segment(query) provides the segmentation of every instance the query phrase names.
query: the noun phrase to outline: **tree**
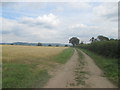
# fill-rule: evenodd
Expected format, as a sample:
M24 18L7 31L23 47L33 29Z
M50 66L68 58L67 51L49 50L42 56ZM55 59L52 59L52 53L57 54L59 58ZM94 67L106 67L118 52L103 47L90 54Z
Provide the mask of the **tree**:
M108 41L109 39L110 38L100 35L96 38L100 41Z
M38 46L42 46L42 43L39 42L37 45Z
M73 37L69 40L69 44L70 42L73 46L74 48L75 45L79 45L79 41L80 41L77 37Z
M110 40L116 40L112 38L111 38Z
M56 45L56 47L59 47L59 45Z
M15 45L13 43L9 45Z
M92 42L96 41L95 40L95 38L93 37L89 40Z
M52 46L50 43L48 46Z
M82 40L80 44L84 44L84 42Z
M97 42L99 40L95 39L94 41Z
M68 45L65 45L65 47L68 47Z

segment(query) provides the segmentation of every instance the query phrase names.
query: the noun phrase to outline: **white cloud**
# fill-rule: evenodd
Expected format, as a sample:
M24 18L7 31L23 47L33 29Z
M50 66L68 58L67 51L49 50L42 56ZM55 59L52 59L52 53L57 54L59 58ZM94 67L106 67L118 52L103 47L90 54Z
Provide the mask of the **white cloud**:
M59 41L57 40L56 39L57 35L59 35L59 32L55 29L57 28L55 28L57 24L58 26L58 23L55 16L52 14L48 14L50 15L45 15L42 17L38 17L34 19L35 18L30 18L28 17L27 19L27 17L23 19L22 17L21 21L22 20L22 22L20 21L7 19L3 18L0 18L0 20L4 21L2 23L2 32L3 42L7 42L22 41L38 42L40 41L43 42L48 42L52 40L55 42ZM47 25L52 26L52 29L47 27L40 27L41 23L40 25L31 26L30 24L32 23L39 24L41 22L43 24ZM19 18L18 20L20 20ZM24 23L23 21L24 19Z
M115 28L111 26L108 26L104 25L106 26L92 25L78 24L74 24L69 27L69 32L70 32L72 33L68 33L66 34L70 37L74 36L81 37L79 38L83 41L90 41L88 40L92 37L97 37L99 35L104 35L110 38L117 38L118 37L117 33L118 35L117 31L118 32L117 28Z
M72 25L68 28L73 29L98 29L98 27L96 26L90 26L83 24L74 24Z
M11 27L12 28L18 24L16 21L11 20L3 18L0 18L0 21L2 21L1 25L2 25L1 31L3 29L5 31L11 31Z
M58 17L51 13L50 14L36 17L37 18L29 17L23 17L21 20L22 23L30 24L31 25L35 25L49 27L55 27L59 25L60 23L60 21Z
M100 4L99 6L98 6L94 8L94 13L99 16L112 21L117 21L118 19L118 3L114 2L109 3L111 2L107 3Z
M83 24L76 24L69 27L73 29L80 28L86 28L87 26Z
M7 19L3 18L2 20L5 22L2 23L3 27L2 29L4 33L3 34L3 41L6 42L24 41L33 42L60 42L67 43L69 38L74 36L79 37L80 37L80 40L85 41L89 41L90 38L94 36L95 37L96 37L101 34L102 35L104 35L110 37L116 38L117 36L117 28L106 27L98 26L89 25L85 24L81 24L77 23L72 25L69 24L65 26L58 26L58 28L54 28L50 29L45 27L39 27L39 25L31 26L30 27L29 23L24 23L14 20ZM32 19L28 19L31 20L28 22L32 22Z
M38 42L65 42L63 43L68 42L68 39L73 36L80 37L80 40L85 41L89 41L90 38L94 36L95 37L96 37L101 34L107 36L111 38L116 38L117 36L117 31L118 33L116 26L117 28L116 22L110 22L116 20L115 18L117 17L116 14L117 11L116 4L106 3L107 4L103 3L92 3L94 4L86 3L87 2L81 3L64 3L56 5L53 5L56 3L50 3L52 4L47 3L48 6L44 7L41 9L38 10L44 10L44 12L40 12L36 10L38 12L36 13L32 12L31 10L32 9L27 6L28 11L31 11L28 13L29 12L25 11L26 14L22 14L22 16L20 13L23 13L21 9L25 9L25 7L21 8L22 4L21 4L19 13L16 14L16 18L15 18L11 18L9 15L7 18L10 18L10 19L1 18L0 20L4 22L2 24L3 28L0 30L3 30L3 40L7 42L21 41ZM8 12L9 11L7 14L11 12L8 8ZM34 14L33 16L31 15L31 18L29 14ZM10 15L14 17L13 12L13 14ZM93 12L92 10L94 10L94 14ZM94 19L98 19L98 21L96 20ZM36 6L34 9L37 8ZM116 5L115 6L115 7L112 6ZM5 9L4 9L5 11L7 10ZM49 13L51 14L46 14Z

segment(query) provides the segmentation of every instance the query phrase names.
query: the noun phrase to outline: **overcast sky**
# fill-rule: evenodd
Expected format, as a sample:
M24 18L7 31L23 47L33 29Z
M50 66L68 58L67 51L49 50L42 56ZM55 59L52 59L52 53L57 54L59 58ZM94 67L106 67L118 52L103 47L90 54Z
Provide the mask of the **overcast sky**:
M88 42L89 42L90 38L93 37L97 37L98 35L102 35L106 36L110 38L118 38L118 3L116 2L55 2L27 2L8 2L10 3L5 2L4 3L0 3L0 6L2 14L0 14L0 25L2 25L2 28L0 28L1 33L2 37L2 42L34 42L55 43L68 43L69 38L74 37L72 36L78 37L81 41Z

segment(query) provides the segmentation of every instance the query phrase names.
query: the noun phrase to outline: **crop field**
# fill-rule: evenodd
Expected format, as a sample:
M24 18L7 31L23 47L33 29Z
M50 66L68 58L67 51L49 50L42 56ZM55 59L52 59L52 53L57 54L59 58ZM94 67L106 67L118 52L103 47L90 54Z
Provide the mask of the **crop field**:
M43 86L48 80L51 76L48 72L52 70L58 65L60 65L66 63L68 59L72 56L73 52L73 50L72 48L64 47L53 47L35 46L25 46L7 45L3 45L2 48L2 60L3 66L2 64L3 72L3 76L2 74L3 82L3 88L17 88L36 87L38 88Z
M46 59L56 55L63 51L65 48L66 47L47 47L33 46L15 46L5 45L3 46L2 47L3 51L1 52L3 52L2 57L3 55L2 59L3 57L3 62L16 62L17 64L17 62L21 63L19 62L24 63L30 63L31 61L35 62L36 61L40 62L37 60L42 59L40 60L45 59Z

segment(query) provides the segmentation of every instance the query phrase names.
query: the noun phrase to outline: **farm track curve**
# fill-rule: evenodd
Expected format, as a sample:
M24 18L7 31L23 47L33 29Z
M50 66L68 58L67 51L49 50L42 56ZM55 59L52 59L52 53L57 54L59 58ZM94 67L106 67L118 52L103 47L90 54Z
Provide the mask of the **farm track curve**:
M81 51L79 51L83 54L84 58L83 59L84 65L81 64L79 58L78 52L75 50L73 55L67 63L59 68L57 70L54 75L43 88L118 88L110 82L107 78L103 76L103 72L94 62L88 55ZM84 72L83 76L82 74L81 76L79 72ZM80 77L79 78L77 82L76 77ZM79 80L79 84L77 84L78 82ZM84 80L84 84L82 83ZM75 72L77 71L78 73ZM81 67L82 65L82 69Z

